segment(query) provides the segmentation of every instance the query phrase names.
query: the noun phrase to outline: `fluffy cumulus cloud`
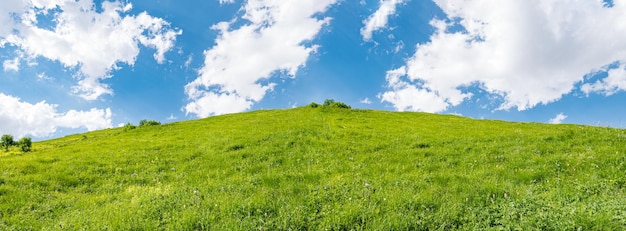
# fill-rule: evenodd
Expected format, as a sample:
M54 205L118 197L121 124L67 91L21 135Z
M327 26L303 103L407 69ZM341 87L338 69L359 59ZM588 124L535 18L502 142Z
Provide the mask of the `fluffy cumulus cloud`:
M137 15L128 15L133 5L117 1L103 1L99 12L92 0L5 0L0 10L0 45L15 47L32 59L40 57L59 62L66 67L79 70L75 76L78 80L78 84L74 87L74 93L88 100L94 100L104 94L112 94L111 88L100 81L111 77L111 71L118 69L120 64L134 65L135 60L139 53L140 45L155 49L154 58L161 64L165 59L164 54L173 47L177 36L183 32L171 29L169 23L159 18L153 17L144 12ZM18 66L5 62L5 70L11 70ZM41 19L52 16L52 20L41 21Z
M272 76L277 73L294 78L299 68L305 65L310 55L316 51L317 46L309 44L317 35L323 26L329 22L330 18L320 18L319 14L324 13L330 5L334 4L336 0L257 0L246 2L242 9L245 13L241 18L226 22L220 22L212 27L220 32L215 46L205 52L205 61L203 66L199 71L199 77L184 87L190 101L184 108L186 112L202 117L227 113L240 112L248 109L255 103L264 98L265 94L276 86L271 81ZM243 26L232 28L238 20L243 21Z
M623 37L626 33L626 1L616 1L610 6L599 0L538 0L516 1L480 0L434 0L446 15L446 19L432 19L431 24L435 29L429 42L417 45L414 55L401 67L387 72L388 91L378 95L382 101L391 103L398 110L442 112L473 97L469 89L478 87L502 100L501 105L495 109L506 110L513 108L525 110L540 104L546 104L558 100L564 95L576 90L609 94L626 89L626 41ZM607 78L597 79L601 72L608 72Z
M553 118L549 120L549 123L554 124L560 124L569 116L562 114L564 113L560 113L558 114Z
M364 27L360 31L362 36L365 41L371 41L373 32L380 30L386 27L388 22L389 17L395 13L397 5L402 3L407 0L381 0L379 7L375 13L370 16L365 20L363 21Z
M58 128L68 128L73 129L84 128L90 131L100 129L111 127L111 118L112 114L110 109L98 109L94 108L88 111L82 111L70 110L66 112L57 112L57 105L49 104L44 101L33 104L21 101L19 98L0 93L0 132L3 134L11 134L17 137L27 136L44 137L56 132Z
M26 9L28 5L27 1L17 0L4 0L0 9L0 46L4 45L6 41L2 39L13 33L14 28L16 27L17 23L14 19L14 12L22 12Z

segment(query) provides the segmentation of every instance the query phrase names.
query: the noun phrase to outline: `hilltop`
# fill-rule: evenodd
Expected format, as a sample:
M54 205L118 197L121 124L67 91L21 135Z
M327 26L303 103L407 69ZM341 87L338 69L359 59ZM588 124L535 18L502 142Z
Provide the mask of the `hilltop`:
M507 229L536 230L597 229L618 230L626 228L626 130L574 125L554 125L478 120L449 115L328 108L301 107L296 109L259 111L211 117L206 119L143 127L110 129L33 143L31 153L0 153L0 230L73 230L77 229L142 230L349 230Z

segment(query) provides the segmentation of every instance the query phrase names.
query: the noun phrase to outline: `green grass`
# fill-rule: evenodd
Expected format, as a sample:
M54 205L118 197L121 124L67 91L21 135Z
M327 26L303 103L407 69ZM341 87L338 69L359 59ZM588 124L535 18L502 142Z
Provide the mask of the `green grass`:
M552 125L479 120L443 115L302 107L297 109L261 111L213 117L207 119L131 129L110 129L34 143L32 153L21 153L15 148L8 153L0 152L0 230L360 230L607 230L626 230L626 130L574 125Z

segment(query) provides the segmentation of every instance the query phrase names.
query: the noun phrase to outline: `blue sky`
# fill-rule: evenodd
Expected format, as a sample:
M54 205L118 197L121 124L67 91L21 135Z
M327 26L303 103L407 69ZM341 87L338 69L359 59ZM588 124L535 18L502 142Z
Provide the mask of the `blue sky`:
M626 2L593 0L532 0L526 1L466 0L298 0L189 0L119 1L63 0L7 0L0 9L0 133L47 139L78 132L115 127L128 122L135 123L142 119L154 119L164 123L260 109L291 108L330 98L361 108L397 111L417 111L461 115L472 118L530 122L587 124L622 128L626 126L623 103L626 95Z

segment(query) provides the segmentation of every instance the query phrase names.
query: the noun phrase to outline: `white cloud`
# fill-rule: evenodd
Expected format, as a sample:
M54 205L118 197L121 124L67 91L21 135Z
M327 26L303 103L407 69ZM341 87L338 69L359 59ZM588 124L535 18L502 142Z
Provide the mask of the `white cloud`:
M436 30L428 43L418 44L415 54L400 68L391 71L396 77L387 76L389 91L380 95L382 100L391 103L399 110L419 110L440 112L457 105L472 97L471 93L464 89L471 86L481 88L491 95L497 96L504 102L496 109L505 110L513 108L525 110L540 104L547 104L558 100L564 95L573 91L576 85L588 80L585 76L599 71L616 62L623 63L621 67L609 73L609 77L593 84L583 84L582 91L603 91L608 93L626 88L626 83L623 68L626 61L626 13L626 1L615 1L613 8L606 8L602 1L574 0L539 0L517 1L479 0L474 1L454 0L434 0L447 16L446 20L432 19L431 24Z
M22 12L28 5L27 1L21 0L2 0L2 7L0 7L0 47L5 46L3 45L7 42L2 39L13 33L13 31L17 24L13 19L13 12Z
M407 81L401 79L407 72L406 66L397 69L388 71L386 77L389 87L394 91L389 91L378 95L382 102L389 102L393 104L395 109L399 111L413 111L436 112L444 111L447 108L448 102L435 93L426 89L421 89Z
M134 65L135 60L139 53L141 45L155 49L154 57L159 63L163 63L165 59L164 54L172 48L176 39L182 32L170 29L169 23L159 18L153 17L144 12L137 15L128 15L128 11L133 7L130 3L126 4L119 1L110 2L106 1L102 2L102 12L97 12L93 0L63 0L35 1L9 0L7 4L11 6L8 10L0 10L0 24L5 24L10 26L0 26L0 44L7 44L17 47L31 58L40 57L59 62L69 68L77 68L78 85L73 88L76 94L88 100L94 100L104 94L112 94L112 89L99 81L111 77L111 71L119 69L118 64ZM53 15L53 21L56 25L51 28L43 28L38 26L37 16ZM17 20L14 15L20 16Z
M234 3L234 0L219 0L219 3L222 4L230 4Z
M192 102L185 106L185 110L187 113L191 113L195 114L200 117L204 117L212 115L217 115L241 112L247 110L251 107L253 103L252 101L240 96L235 93L225 93L203 92L201 97L197 98Z
M184 64L185 69L186 68L189 68L191 64L193 61L193 55L189 55L187 59Z
M248 1L242 9L245 13L241 18L249 23L235 29L231 28L236 21L221 22L213 26L214 30L219 30L219 35L215 42L215 46L205 52L205 59L204 66L200 69L198 78L187 85L185 91L191 101L185 108L186 113L191 113L201 117L248 110L255 103L263 99L267 91L271 91L276 84L270 82L270 78L277 73L294 78L299 68L305 65L310 55L315 52L318 46L305 44L315 38L321 28L329 22L329 18L318 19L316 15L325 12L328 7L336 2L336 0L302 0L298 1L286 0L279 1L260 0L256 1Z
M68 128L72 129L85 128L90 131L111 127L111 120L112 114L110 109L98 109L94 108L88 111L82 111L70 110L66 112L58 112L56 104L49 104L44 101L33 104L21 101L19 98L0 93L0 124L0 133L5 134L11 134L17 137L21 137L27 135L38 137L45 137L55 132L59 128Z
M396 45L394 49L394 53L396 53L396 54L402 50L403 48L404 50L404 45L405 45L403 41L399 41Z
M564 113L560 113L558 114L553 118L549 120L549 123L552 124L560 124L569 116L562 114Z
M620 64L620 66L616 68L608 70L603 70L607 72L607 77L601 80L599 80L592 84L588 83L584 84L581 89L584 93L588 94L592 92L598 92L602 93L607 96L609 96L618 92L626 90L626 64Z
M360 103L364 104L368 104L368 105L372 103L369 98L365 97L367 98L365 98L361 100L360 99Z
M360 31L364 41L370 41L372 38L372 34L376 31L386 27L388 22L389 16L395 14L396 8L397 5L402 3L407 0L380 0L380 5L376 12L371 15L367 19L363 21L364 27Z
M18 72L19 70L19 58L16 57L16 58L9 60L5 60L3 63L3 67L4 71L13 71Z
M42 72L37 74L37 78L40 80L52 80L52 78L48 76L47 76L45 72Z

